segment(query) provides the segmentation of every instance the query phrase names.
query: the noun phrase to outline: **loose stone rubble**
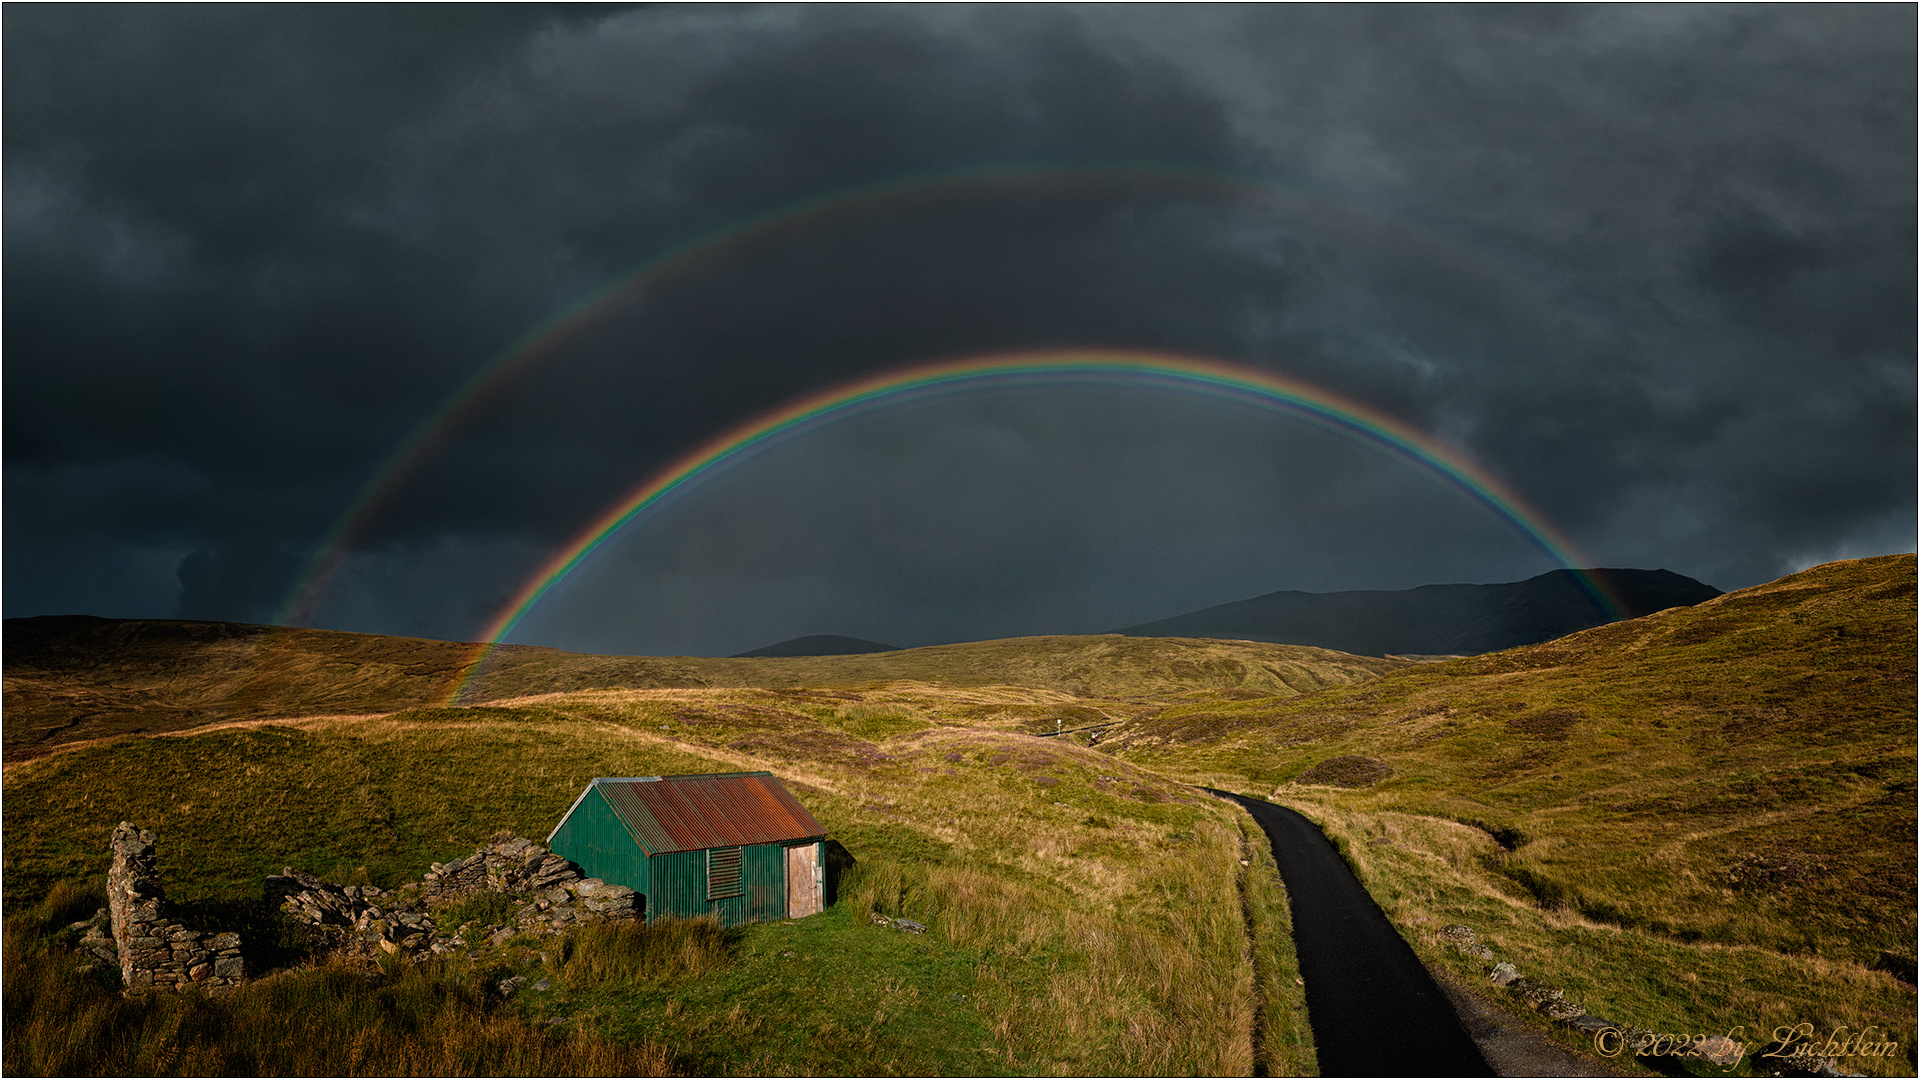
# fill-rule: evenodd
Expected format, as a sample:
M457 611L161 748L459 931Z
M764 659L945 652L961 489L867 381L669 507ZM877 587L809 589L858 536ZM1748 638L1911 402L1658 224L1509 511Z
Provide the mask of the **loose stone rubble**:
M917 934L924 934L927 929L925 924L903 918L891 918L875 911L871 916L871 921L877 926L893 929L903 932Z
M1521 1003L1586 1038L1598 1039L1630 1057L1637 1046L1657 1045L1655 1033L1588 1014L1582 1004L1566 1000L1564 990L1524 977L1511 962L1483 963L1483 970L1492 986L1502 987ZM1730 1068L1740 1060L1748 1049L1726 1036L1715 1035L1687 1041L1681 1056L1698 1057L1719 1068ZM1458 951L1484 962L1494 960L1493 952L1478 940L1474 929L1456 923L1443 928L1438 935ZM1844 1076L1829 1059L1819 1058L1803 1063L1804 1075Z
M187 928L164 896L156 867L153 834L122 821L109 839L113 857L108 876L108 908L114 948L111 954L120 966L124 986L130 989L202 987L211 991L227 990L245 980L246 971L239 934ZM96 925L94 934L82 940L94 954L105 960L108 954Z
M264 901L307 929L316 951L371 958L386 954L422 959L480 946L483 941L498 945L520 934L553 934L584 923L636 921L644 916L644 899L629 888L582 876L580 868L540 844L502 830L465 858L434 864L422 880L387 891L371 885L339 885L289 867L263 881ZM108 879L108 909L71 928L85 931L79 946L101 962L118 965L128 989L201 987L215 992L230 989L248 978L239 933L187 928L162 893L156 868L153 834L122 821L111 836L113 860ZM510 899L504 919L470 920L459 926L441 925L449 906L485 893L498 893Z
M265 879L266 897L292 918L306 924L332 948L352 954L403 953L418 959L480 945L481 936L496 944L519 934L555 933L581 923L629 921L641 919L643 898L627 887L583 877L578 867L536 842L501 831L467 857L432 865L422 881L386 891L370 886L340 886L288 868ZM443 926L434 910L485 892L501 893L520 903L504 926Z

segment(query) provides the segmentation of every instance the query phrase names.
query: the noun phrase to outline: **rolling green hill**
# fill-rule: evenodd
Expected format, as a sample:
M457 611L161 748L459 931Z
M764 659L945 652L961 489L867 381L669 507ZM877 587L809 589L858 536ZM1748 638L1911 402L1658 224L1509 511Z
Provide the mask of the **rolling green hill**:
M391 887L504 827L542 837L590 777L767 768L778 774L861 863L845 903L801 931L754 927L737 942L723 976L636 988L594 983L517 999L513 1012L534 1032L556 1016L581 1017L578 1038L673 1050L665 1067L696 1072L1307 1072L1314 1062L1285 931L1285 902L1248 818L1188 786L1200 782L1282 801L1318 820L1429 966L1483 984L1482 962L1450 946L1441 929L1462 923L1521 970L1607 1017L1657 1032L1766 1032L1787 1024L1880 1029L1913 1046L1913 989L1889 972L1913 961L1915 894L1915 569L1912 555L1827 564L1767 585L1508 652L1423 664L1256 643L1104 636L1014 639L856 656L738 659L593 657L518 646L500 650L462 707L437 706L476 652L458 644L215 624L9 621L4 885L9 919L65 882L98 881L106 832L126 818L158 832L168 887L184 897L243 897L282 865ZM928 922L926 946L904 949L863 920L875 910ZM479 950L473 971L540 970L529 952ZM1840 1062L1869 1075L1911 1070L1904 1060ZM133 1056L121 1071L154 1071L156 1059Z
M1911 967L1915 938L1915 559L1910 554L1827 564L1754 588L1508 652L1430 664L1300 699L1187 701L1110 729L1100 746L1117 757L1162 772L1269 796L1321 821L1412 939L1457 922L1492 930L1524 948L1534 971L1595 997L1614 994L1650 1028L1735 1013L1743 1024L1800 1022L1827 1005L1793 1004L1782 987L1802 979L1872 985L1912 1046L1911 990L1873 967ZM1675 951L1670 959L1634 961L1694 974L1648 992L1639 973L1605 970L1627 948ZM1428 940L1430 963L1460 963L1438 940ZM1704 958L1717 958L1726 984L1704 984Z
M67 744L128 734L155 734L235 721L326 715L362 715L442 704L482 653L479 645L355 633L210 622L43 617L5 620L5 761L26 760ZM1132 697L1210 689L1292 695L1374 676L1406 665L1406 661L1351 656L1317 648L1249 643L1101 637L1045 637L946 645L877 654L765 658L623 657L571 653L531 646L502 646L483 663L461 703L474 704L529 694L593 688L665 688L842 686L908 679L958 687L1012 685L1085 696Z

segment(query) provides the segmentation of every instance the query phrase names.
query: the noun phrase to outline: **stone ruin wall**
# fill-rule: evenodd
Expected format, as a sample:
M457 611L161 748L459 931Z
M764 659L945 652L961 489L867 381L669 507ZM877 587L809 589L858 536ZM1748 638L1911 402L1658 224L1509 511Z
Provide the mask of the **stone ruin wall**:
M422 880L392 889L332 884L289 867L265 880L263 890L267 901L289 917L308 926L328 949L350 955L402 952L416 958L454 954L475 947L483 938L496 944L520 933L553 934L580 923L638 921L643 917L643 899L630 888L583 876L578 866L534 842L502 830L469 856L433 864ZM443 925L447 903L488 892L508 896L516 910L497 924Z
M153 833L121 821L111 836L112 859L107 888L112 932L124 985L130 989L200 987L217 991L236 986L247 978L238 933L191 929L184 925L164 896L156 867Z
M629 888L582 876L578 867L540 844L502 831L465 858L434 864L423 880L392 890L330 883L290 868L264 879L264 901L311 930L321 950L356 957L398 952L419 959L465 951L485 940L496 944L520 933L555 934L580 923L642 921L644 899ZM157 870L153 833L122 821L112 833L107 918L112 940L98 935L99 915L84 945L104 961L118 964L128 990L198 987L220 993L248 978L239 933L188 928L164 897ZM499 925L439 926L438 906L483 892L499 892L513 899L516 910Z

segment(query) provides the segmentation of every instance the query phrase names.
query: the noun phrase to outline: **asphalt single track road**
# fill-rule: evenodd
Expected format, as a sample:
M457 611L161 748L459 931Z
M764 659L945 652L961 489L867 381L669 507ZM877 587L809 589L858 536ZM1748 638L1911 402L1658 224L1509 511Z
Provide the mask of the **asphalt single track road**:
M1294 810L1227 792L1205 789L1245 807L1267 835L1290 901L1297 956L1322 1076L1492 1076L1493 1071L1465 1030L1446 996L1318 828Z

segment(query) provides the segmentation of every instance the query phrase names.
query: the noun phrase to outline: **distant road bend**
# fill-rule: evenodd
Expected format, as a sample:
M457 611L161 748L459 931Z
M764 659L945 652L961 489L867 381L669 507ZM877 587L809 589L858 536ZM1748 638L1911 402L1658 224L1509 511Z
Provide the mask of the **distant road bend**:
M1462 1026L1446 996L1317 827L1294 810L1228 792L1205 789L1246 808L1268 836L1283 882L1290 896L1295 942L1322 1076L1490 1076L1495 1074Z

